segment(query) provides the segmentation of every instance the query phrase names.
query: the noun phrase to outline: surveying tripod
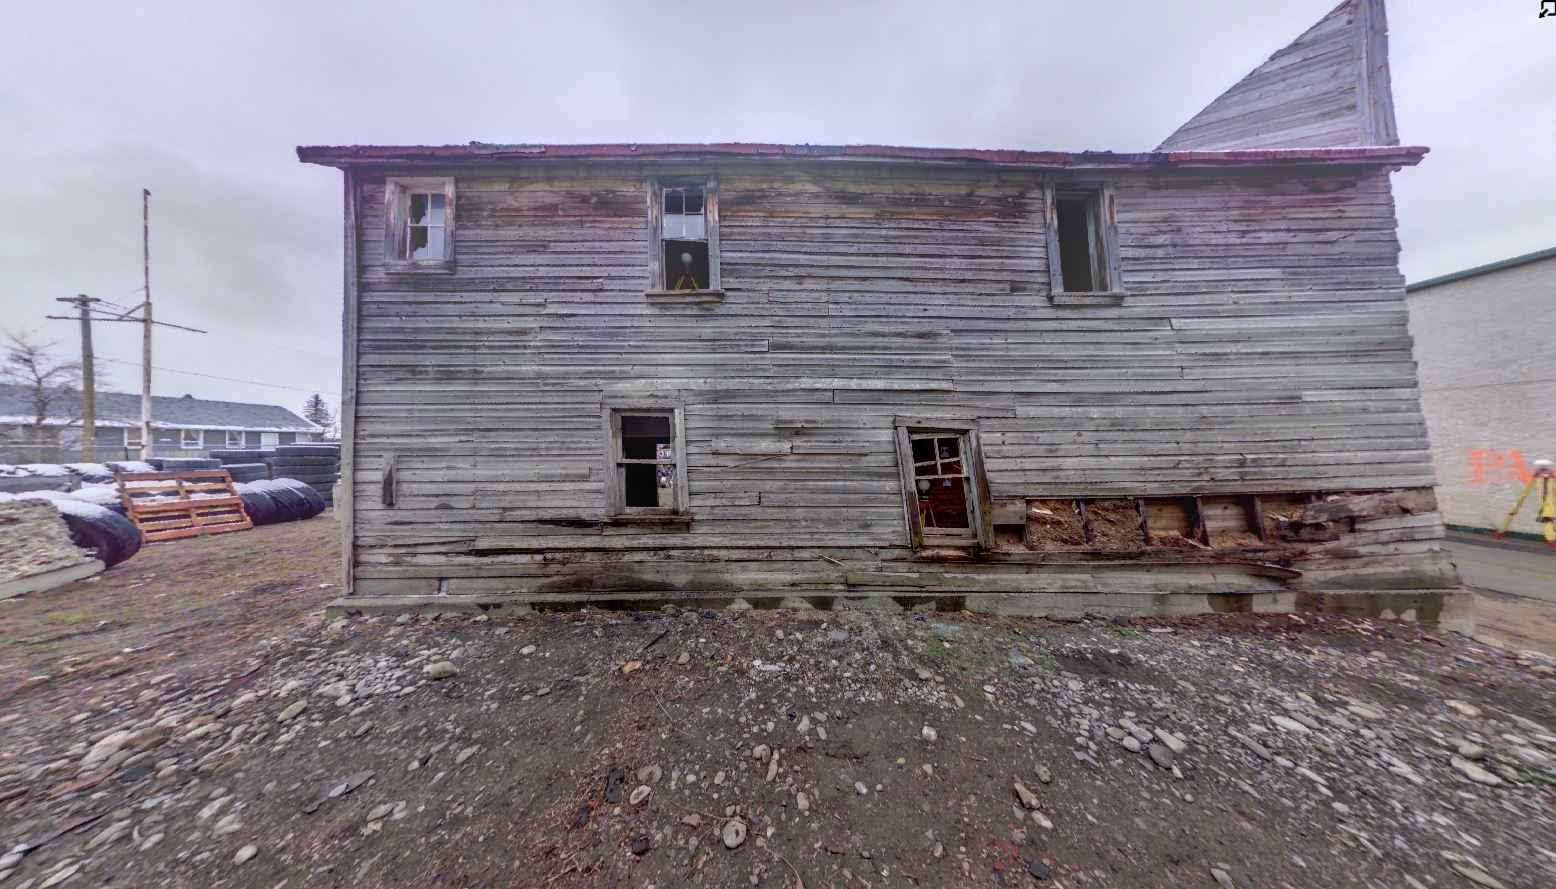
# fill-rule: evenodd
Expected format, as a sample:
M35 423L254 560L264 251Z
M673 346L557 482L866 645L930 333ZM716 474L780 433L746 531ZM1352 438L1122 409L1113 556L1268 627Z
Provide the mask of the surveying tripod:
M1538 484L1540 491L1538 502L1538 520L1541 524L1547 547L1556 549L1556 467L1550 460L1536 460L1532 462L1533 473L1505 518L1495 533L1495 538L1501 538L1508 529L1527 498Z

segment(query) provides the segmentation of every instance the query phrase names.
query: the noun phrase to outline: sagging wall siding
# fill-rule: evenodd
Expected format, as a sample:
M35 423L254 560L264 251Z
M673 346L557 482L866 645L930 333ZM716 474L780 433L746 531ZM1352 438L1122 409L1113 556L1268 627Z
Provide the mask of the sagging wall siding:
M978 420L993 498L1347 490L1431 486L1432 474L1414 380L1387 175L1381 172L1136 175L1115 180L1126 302L1116 307L1054 307L1048 298L1041 178L1034 173L723 162L704 169L719 175L722 301L649 298L645 167L530 165L495 175L488 169L424 171L457 177L456 271L446 275L383 272L383 177L361 174L358 392L355 416L355 595L627 589L779 589L884 584L910 559L892 427L897 415ZM601 398L672 397L684 403L691 526L681 533L606 525ZM381 503L382 467L392 453L398 480L396 506ZM1441 532L1433 518L1416 536L1422 548Z

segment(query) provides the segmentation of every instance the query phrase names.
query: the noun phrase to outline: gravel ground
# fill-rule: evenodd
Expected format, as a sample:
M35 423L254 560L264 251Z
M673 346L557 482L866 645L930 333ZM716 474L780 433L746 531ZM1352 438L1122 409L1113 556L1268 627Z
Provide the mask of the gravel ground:
M170 600L130 624L104 619L114 642L195 625L206 630L168 648L120 653L112 668L58 669L79 648L92 666L111 658L94 631L54 640L53 662L30 655L0 703L0 887L629 886L1509 887L1556 886L1556 681L1550 660L1408 625L1325 617L1224 616L1168 621L1049 621L935 613L691 611L545 614L514 618L321 620L322 581L335 567L306 542L294 544L291 587L280 591L266 547L223 564L237 593L187 610ZM151 547L139 570L158 574L191 550ZM254 543L238 534L204 541L203 562ZM243 609L248 583L281 601ZM291 526L296 537L334 528L323 521ZM109 571L92 596L133 576Z

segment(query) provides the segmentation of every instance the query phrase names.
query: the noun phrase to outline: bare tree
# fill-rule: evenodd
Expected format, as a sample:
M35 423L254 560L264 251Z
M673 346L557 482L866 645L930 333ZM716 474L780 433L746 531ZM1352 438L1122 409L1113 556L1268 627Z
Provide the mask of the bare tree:
M0 440L4 440L7 451L17 452L19 459L43 460L51 456L45 452L57 449L59 428L78 422L80 410L80 388L82 384L82 367L80 361L60 361L50 352L55 343L40 343L23 334L5 331L4 357L0 364L0 381L18 387L25 413L15 425L0 426Z

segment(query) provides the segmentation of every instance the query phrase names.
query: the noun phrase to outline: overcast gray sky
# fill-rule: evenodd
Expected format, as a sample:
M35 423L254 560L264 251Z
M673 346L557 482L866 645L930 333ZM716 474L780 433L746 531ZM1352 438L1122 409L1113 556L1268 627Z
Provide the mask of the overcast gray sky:
M451 2L439 3L0 0L0 201L6 226L0 240L0 325L77 349L75 324L43 319L60 308L54 297L82 292L133 305L140 282L140 188L153 191L153 289L159 318L209 329L209 336L162 330L157 338L156 392L299 405L315 389L334 404L339 387L340 174L295 162L298 144L642 141L757 141L1044 149L1147 150L1239 78L1323 16L1336 0L1010 0L1006 2L642 2ZM1390 0L1393 85L1402 141L1434 149L1422 165L1395 175L1406 275L1413 280L1556 245L1556 18L1537 19L1538 0ZM138 328L100 323L96 338L113 390L138 391Z

